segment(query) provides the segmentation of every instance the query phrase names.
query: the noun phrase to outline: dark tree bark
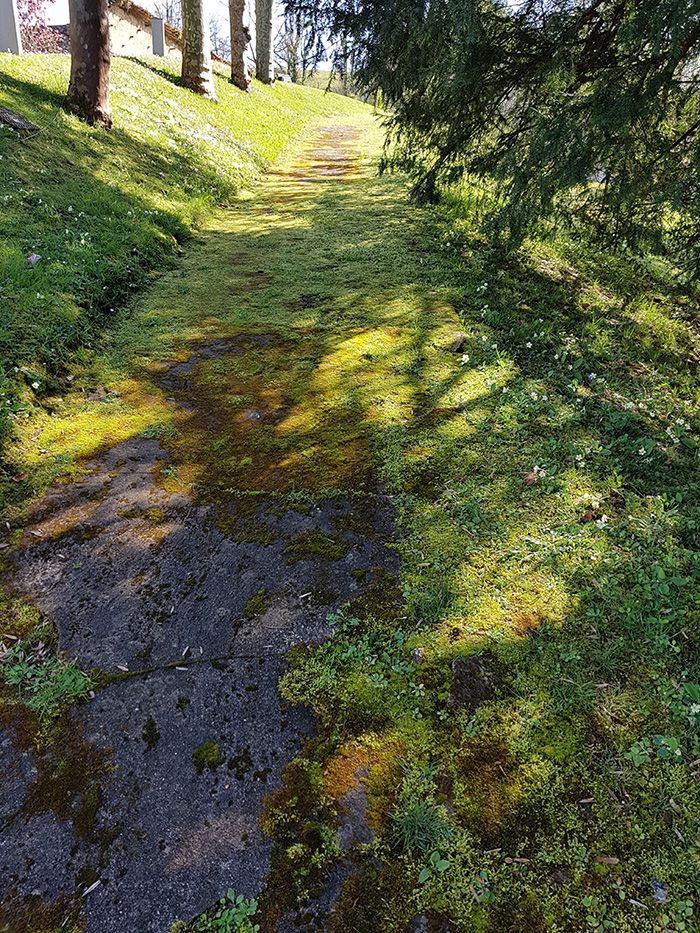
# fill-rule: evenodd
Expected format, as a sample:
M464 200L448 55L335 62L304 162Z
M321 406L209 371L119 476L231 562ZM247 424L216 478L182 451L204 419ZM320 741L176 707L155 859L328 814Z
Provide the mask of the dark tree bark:
M203 0L182 0L182 38L183 44L182 79L185 87L207 98L216 99L212 73L210 41L204 9Z
M256 0L255 6L256 14L256 77L263 83L270 85L274 84L273 35L273 0Z
M68 106L77 115L91 123L99 123L108 129L113 125L109 105L110 65L110 44L107 0L69 0L70 22L71 70L67 99Z
M245 57L246 50L251 40L251 33L244 23L245 7L245 0L229 0L231 48L231 79L233 84L242 90L249 91L251 82Z

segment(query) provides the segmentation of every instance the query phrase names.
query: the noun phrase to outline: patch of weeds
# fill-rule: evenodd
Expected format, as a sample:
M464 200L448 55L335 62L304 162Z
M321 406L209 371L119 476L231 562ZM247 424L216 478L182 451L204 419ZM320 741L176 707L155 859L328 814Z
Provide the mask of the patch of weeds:
M64 707L77 699L86 697L94 685L91 679L81 671L77 661L69 662L63 658L49 653L42 641L34 644L19 642L6 655L3 662L3 671L6 682L18 688L18 699L42 717L55 716Z
M259 925L252 923L258 908L258 900L246 898L242 895L236 895L233 890L229 888L226 897L222 898L217 906L209 910L194 922L192 929L197 933L256 933L260 929Z
M437 806L429 804L422 800L414 800L407 807L396 812L391 815L395 825L395 835L397 847L407 851L420 850L425 851L433 848L446 839L451 837L452 832L443 814Z
M434 781L434 771L428 766L419 767L408 763L404 768L404 775L397 807L390 815L394 826L394 842L399 849L409 852L416 850L422 851L435 850L441 843L454 838L454 830L449 821L444 807L436 802L437 788Z

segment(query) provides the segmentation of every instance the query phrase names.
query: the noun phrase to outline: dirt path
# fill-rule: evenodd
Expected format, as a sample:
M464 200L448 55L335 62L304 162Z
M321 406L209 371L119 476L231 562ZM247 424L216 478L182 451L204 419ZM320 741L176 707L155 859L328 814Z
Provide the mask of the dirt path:
M59 927L78 903L89 933L167 931L175 918L191 918L231 888L254 896L268 871L270 850L257 823L264 795L279 786L282 769L314 726L304 712L283 709L276 688L290 646L326 637L328 612L371 587L384 571L397 574L392 507L378 492L362 406L321 399L313 384L324 364L314 357L320 345L327 360L329 335L302 325L293 345L274 327L218 325L209 318L174 355L151 354L138 400L168 410L178 432L136 431L87 459L77 482L55 484L30 513L9 583L16 592L29 597L59 628L61 649L107 675L89 702L72 707L58 745L39 754L31 718L5 720L0 751L3 784L0 871L5 891L4 918L13 930L33 928L39 916ZM279 226L311 223L312 199L344 198L343 186L362 176L355 127L325 129L294 164L272 175L250 209ZM285 286L283 268L290 257L270 243L244 253L243 237L219 228L199 250L200 266L227 270L230 303L265 302L263 291ZM324 302L311 265L306 275L297 266L287 287L297 320ZM348 292L357 287L359 268L348 254L344 265L313 250L314 262L330 262L330 277ZM337 221L349 255L357 245L351 238L353 204L346 200ZM192 288L204 311L219 299L220 277L212 276L208 299L206 281ZM182 281L175 272L152 300L158 301ZM314 364L293 369L301 348ZM95 430L106 406L94 401ZM231 457L237 457L240 469L232 476ZM122 391L124 408L136 403ZM218 387L206 378L218 370ZM299 296L299 273L307 282Z

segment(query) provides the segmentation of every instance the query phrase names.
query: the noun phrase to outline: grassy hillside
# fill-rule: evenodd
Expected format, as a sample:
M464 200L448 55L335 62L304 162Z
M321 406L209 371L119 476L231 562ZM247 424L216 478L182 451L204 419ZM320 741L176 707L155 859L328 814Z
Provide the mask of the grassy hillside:
M256 83L248 96L217 75L218 103L203 100L180 87L177 73L168 62L115 59L112 70L114 128L110 133L87 126L60 109L68 80L69 61L66 56L0 56L0 105L23 114L44 130L35 138L22 142L14 132L0 125L0 391L5 402L0 411L0 438L10 430L13 416L22 415L40 395L60 391L69 360L89 354L105 323L132 293L153 279L196 228L199 220L221 204L225 205L279 154L284 144L312 120L361 108L355 101L311 89L281 84L271 89ZM31 269L27 259L32 253L41 257Z

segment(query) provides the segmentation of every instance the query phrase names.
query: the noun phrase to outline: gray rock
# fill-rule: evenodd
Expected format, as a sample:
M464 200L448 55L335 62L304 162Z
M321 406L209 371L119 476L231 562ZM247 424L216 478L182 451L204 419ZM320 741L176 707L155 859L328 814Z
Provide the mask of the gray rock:
M375 837L373 832L367 823L368 798L364 781L368 776L369 772L368 765L363 765L355 774L356 783L338 802L340 811L343 816L337 835L339 850L345 851L351 848L372 842Z
M454 678L447 700L448 707L470 709L475 709L483 702L494 698L497 679L485 662L480 656L475 655L467 658L459 658L454 660L451 665Z
M467 335L461 332L456 332L452 337L447 347L446 346L447 351L455 354L462 352L468 339Z
M270 846L258 824L263 797L280 786L283 766L298 754L304 737L313 733L312 717L302 709L285 710L277 691L287 652L296 643L323 640L329 633L327 614L358 592L356 569L398 571L397 555L381 538L394 524L389 499L378 495L373 511L377 521L368 535L345 531L348 553L335 563L308 558L289 565L284 550L290 538L316 529L335 534L334 521L352 506L337 498L305 513L274 510L262 495L255 521L267 523L273 532L271 545L230 538L217 527L215 509L195 503L185 492L168 492L155 484L154 473L167 454L155 439L137 438L119 445L91 464L83 482L55 487L32 508L9 581L15 591L30 597L58 625L61 648L88 670L94 666L118 676L73 711L85 740L114 767L101 782L93 827L82 835L69 819L62 821L48 811L30 814L22 804L37 774L32 756L17 748L10 730L0 729L0 764L8 789L0 841L0 890L25 897L36 891L45 903L80 898L88 888L78 877L101 881L82 901L87 933L111 933L116 929L163 933L177 918L188 920L221 898L230 887L247 897L257 894L269 869ZM348 799L342 840L349 848L369 840L363 784ZM246 619L246 605L263 587L267 594L263 613ZM195 753L205 745L214 753L198 767ZM78 814L83 804L77 791L67 809Z

